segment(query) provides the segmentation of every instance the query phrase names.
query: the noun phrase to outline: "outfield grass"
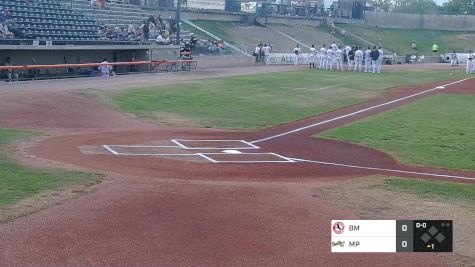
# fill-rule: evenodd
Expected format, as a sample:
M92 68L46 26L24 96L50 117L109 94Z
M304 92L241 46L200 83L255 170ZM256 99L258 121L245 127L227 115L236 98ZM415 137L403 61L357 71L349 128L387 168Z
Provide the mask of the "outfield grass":
M44 170L33 169L14 162L6 156L6 148L9 143L14 140L35 136L36 134L32 132L12 130L10 129L0 129L0 209L14 204L20 200L33 196L43 191L60 189L65 186L75 184L80 184L94 182L99 180L103 177L101 175L81 172Z
M453 51L453 49L459 52L465 51L466 52L471 49L475 40L475 34L472 32L461 32L436 30L418 29L413 29L409 30L405 29L397 29L379 28L367 26L351 24L340 24L339 27L348 31L369 41L377 44L380 37L383 41L383 47L400 55L412 54L414 53L411 48L412 41L415 41L417 45L417 54L432 55L432 46L435 41L439 44L439 53L448 53ZM363 44L364 48L367 45Z
M366 145L385 151L395 156L399 161L421 165L457 169L475 170L475 144L474 140L475 124L474 116L475 112L475 95L450 95L442 94L433 96L399 108L335 129L322 133L323 136Z
M399 190L408 193L414 194L422 198L439 198L451 200L455 199L468 201L475 202L475 184L465 184L449 182L413 179L388 178L383 182L391 189Z
M191 82L164 86L134 89L123 92L112 97L119 108L128 113L166 123L174 124L173 120L167 120L169 114L173 114L178 117L192 120L195 126L204 127L241 129L259 129L323 113L378 97L386 93L388 88L395 86L415 86L462 76L462 70L451 75L446 71L430 71L386 72L380 75L348 72L342 73L318 71L297 71L290 72L263 74L200 80ZM317 91L313 89L336 85L336 87Z

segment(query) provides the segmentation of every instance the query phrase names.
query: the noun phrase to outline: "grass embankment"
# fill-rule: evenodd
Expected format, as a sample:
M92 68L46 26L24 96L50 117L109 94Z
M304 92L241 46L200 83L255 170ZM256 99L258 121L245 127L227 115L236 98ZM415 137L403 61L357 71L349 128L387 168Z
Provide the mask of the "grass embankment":
M475 202L475 184L465 184L449 182L414 179L386 178L384 182L388 189L396 190L417 195L422 198L435 198L444 200L460 200L472 202Z
M319 114L365 101L385 94L388 88L396 86L415 86L462 76L464 72L458 72L450 76L448 71L432 71L386 72L380 75L361 73L314 71L288 72L241 76L202 80L186 83L129 90L112 97L119 108L128 113L132 113L138 116L176 125L174 121L167 118L175 116L193 121L192 125L200 127L242 129L259 129Z
M57 190L69 185L80 184L84 184L97 181L101 179L102 175L74 171L42 170L30 168L14 162L12 159L8 158L6 148L10 142L20 139L32 137L38 134L32 132L4 129L0 129L0 208L5 208L14 204L23 199L31 197L43 191Z
M421 165L457 169L475 170L475 143L473 138L475 130L475 121L472 116L475 112L475 95L450 95L442 94L433 96L357 122L322 133L323 136L366 145L388 152L403 162Z
M235 41L229 33L235 27L233 22L227 21L218 21L198 20L194 20L193 23L200 27L217 36L221 38L226 42L233 44L235 44L236 39ZM185 29L193 32L201 38L207 38L205 39L211 38L204 33L195 29L189 25L185 24Z
M475 40L475 34L472 32L464 32L448 31L421 29L399 29L379 28L367 26L350 24L340 24L339 27L348 31L369 41L377 44L380 37L383 41L383 47L400 55L412 54L425 55L427 56L432 54L432 46L435 41L439 46L439 53L451 53L454 49L458 52L466 52L472 47ZM417 45L417 51L415 52L411 49L411 45L414 40ZM366 47L366 44L360 44Z

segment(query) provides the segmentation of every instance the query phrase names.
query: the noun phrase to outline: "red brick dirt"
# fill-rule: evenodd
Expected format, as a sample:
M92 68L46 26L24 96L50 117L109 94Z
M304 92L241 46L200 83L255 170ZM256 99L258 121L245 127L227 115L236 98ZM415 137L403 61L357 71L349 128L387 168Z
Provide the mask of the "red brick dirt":
M20 93L4 93L0 98L0 127L45 130L56 134L29 149L29 153L36 157L107 173L108 178L91 193L21 218L0 226L0 266L271 266L448 266L456 264L436 254L415 253L395 254L330 254L330 219L356 219L354 212L334 207L332 201L315 194L314 188L334 182L376 174L435 179L445 179L439 177L396 173L303 162L295 163L215 164L142 156L120 156L109 154L85 155L79 150L79 146L100 146L106 144L141 144L159 140L182 139L239 139L253 141L322 121L432 88L433 84L417 88L394 90L386 97L258 132L243 132L206 129L176 128L153 125L110 110L84 97L68 91L41 92L28 90ZM309 137L317 133L438 93L474 93L475 81L471 79L439 91L435 91L337 121L258 143L261 152L274 152L288 157L390 169L474 177L475 173L404 165L397 162L385 153L361 146L341 142Z

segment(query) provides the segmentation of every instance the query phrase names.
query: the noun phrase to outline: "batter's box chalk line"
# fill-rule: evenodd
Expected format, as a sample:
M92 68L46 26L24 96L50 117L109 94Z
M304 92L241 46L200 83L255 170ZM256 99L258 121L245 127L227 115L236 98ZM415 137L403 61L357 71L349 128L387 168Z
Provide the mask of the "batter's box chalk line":
M170 141L177 145L103 145L102 147L114 155L137 156L197 156L213 163L291 163L298 162L276 153L268 152L260 152L252 153L239 151L244 150L260 149L261 148L244 140L199 140L173 139ZM221 150L221 152L171 153L146 153L124 152L120 152L120 149L126 149L128 148L138 149L142 148L146 149L155 148L176 148L184 151L197 150Z
M182 148L192 150L194 149L225 150L252 149L259 149L260 147L244 140L197 140L175 139L170 140Z
M295 163L295 161L284 156L274 153L269 152L267 153L241 153L237 154L227 153L197 153L197 154L213 163ZM259 159L259 157L265 158L267 159ZM221 157L225 159L217 159ZM239 159L243 157L245 159Z

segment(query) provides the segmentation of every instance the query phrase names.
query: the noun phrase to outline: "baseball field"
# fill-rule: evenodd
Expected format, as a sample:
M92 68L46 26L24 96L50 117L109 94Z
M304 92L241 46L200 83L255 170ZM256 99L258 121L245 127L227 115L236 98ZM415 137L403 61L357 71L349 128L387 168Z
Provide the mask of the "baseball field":
M112 77L22 82L0 85L0 266L341 266L472 266L475 259L475 231L472 226L475 220L475 144L472 134L475 130L475 80L460 69L438 64L385 66L382 74L309 70L304 67L289 66L225 68L179 73L146 74ZM332 219L453 219L455 232L453 253L415 253L331 254L330 249L330 223Z

